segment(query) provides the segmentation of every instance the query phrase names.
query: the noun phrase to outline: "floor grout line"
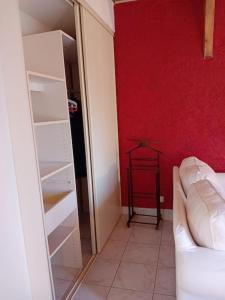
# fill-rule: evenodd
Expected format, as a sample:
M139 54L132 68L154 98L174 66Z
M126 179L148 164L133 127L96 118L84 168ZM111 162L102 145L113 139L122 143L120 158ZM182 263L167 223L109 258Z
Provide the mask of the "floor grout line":
M120 262L116 271L114 277L112 281L112 283L110 287L109 292L107 294L106 299L108 299L108 297L112 288L113 288L113 284L117 275L119 269L122 262L122 258L127 248L129 240L131 234L131 232L127 241L122 241L126 243L126 245L124 249L122 256L121 254Z
M117 274L121 264L123 262L122 259L130 241L132 232L135 226L134 224L134 227L128 227L133 229L132 230L127 241L126 242L126 246L121 257L121 259L118 267L113 280L109 291L106 299L108 299L109 294L112 288L113 288L113 284L115 280ZM157 247L158 249L157 261L156 268L156 275L157 273L157 272L159 256L160 249L162 237L162 230L160 233L160 241L159 245L153 245L145 243L138 243L136 244L141 244L149 246L150 248L153 247ZM156 276L155 274L154 287L152 293L152 300L154 296L154 291L156 280ZM134 264L146 265L147 264L132 262ZM124 290L126 290L135 291L135 290L119 288L119 289ZM143 291L142 291L140 292L147 293ZM153 266L150 264L149 264L149 265Z
M111 284L108 286L100 285L96 284L92 284L90 285L97 286L107 287L108 289L105 294L105 300L109 299L110 293L112 290L114 288L118 289L122 291L130 291L134 292L134 291L143 293L152 295L152 297L148 298L154 300L154 295L161 295L175 297L172 295L170 295L162 293L157 293L156 290L156 285L157 279L160 263L160 255L161 247L164 246L171 246L169 245L163 245L162 242L163 230L167 227L162 226L165 224L161 224L163 225L159 228L160 233L159 244L154 244L134 242L131 241L132 236L132 232L133 234L135 228L139 228L140 227L134 225L130 227L130 231L127 239L125 234L125 241L124 239L112 240L109 238L104 248L105 248L110 241L117 241L125 244L123 245L125 246L119 259L114 259L112 258L108 260L113 260L117 261L118 265L118 266L112 280ZM144 245L149 247L150 248L157 248L158 252L157 253L157 258L154 266L151 264L146 264L156 268L155 270L154 283L153 290L148 292L146 291L138 291L131 289L127 288L119 287L113 287L115 280L121 266L122 262L126 263L130 263L140 265L147 265L144 263L139 263L131 261L123 261L124 256L126 251L127 250L130 243ZM115 226L114 231L119 227L121 227L123 231L124 230L126 226L125 220L120 219L121 224L119 226L119 221L116 227ZM96 258L101 258L98 254ZM151 234L151 230L150 229L149 234ZM171 268L175 269L173 268L175 267L170 267Z
M157 247L158 249L157 262L156 267L156 271L154 283L154 287L152 293L152 300L154 296L154 293L156 281L158 266L159 256L161 244L162 238L162 229L159 230L161 230L160 235L160 240L159 245L153 245L145 243L138 243L136 244L141 244L146 245L150 247ZM122 259L130 241L132 232L135 226L135 225L132 227L128 227L133 229L132 230L127 241L126 242L126 246L121 257L121 259L118 267L116 272L111 286L106 299L108 299L109 294L112 288L113 288L113 284L115 280L117 274L120 266L122 262ZM146 265L147 264L132 262L134 264ZM119 288L122 290L128 290L130 289L125 289ZM139 228L138 226L135 227ZM144 225L143 228L145 228ZM145 292L143 291L142 291L143 293ZM130 290L133 291L135 290ZM140 227L142 227L141 225Z
M154 299L155 290L156 286L156 282L158 273L159 261L161 247L162 243L161 245L162 241L162 238L163 224L162 227L160 230L161 230L161 234L159 248L158 256L157 260L156 271L154 285L153 289L153 293L152 300Z

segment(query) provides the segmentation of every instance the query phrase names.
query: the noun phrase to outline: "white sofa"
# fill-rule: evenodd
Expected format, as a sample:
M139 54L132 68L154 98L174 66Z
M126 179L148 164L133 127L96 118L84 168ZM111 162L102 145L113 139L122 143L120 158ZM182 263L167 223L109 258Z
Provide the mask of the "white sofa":
M176 290L177 300L225 300L225 251L218 251L211 249L198 246L194 241L190 232L186 216L185 201L185 194L181 182L179 174L179 168L174 166L173 173L173 209L174 213L173 218L174 223L173 224L175 243L176 263ZM221 185L225 186L225 173L217 173L216 175Z

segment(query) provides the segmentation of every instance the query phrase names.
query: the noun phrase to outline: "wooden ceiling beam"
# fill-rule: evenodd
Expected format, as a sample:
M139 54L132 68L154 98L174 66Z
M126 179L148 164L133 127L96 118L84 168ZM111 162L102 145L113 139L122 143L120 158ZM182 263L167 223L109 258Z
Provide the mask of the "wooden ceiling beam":
M204 34L204 57L207 58L212 58L213 56L213 49L214 31L214 26L215 8L215 0L205 0L205 15Z

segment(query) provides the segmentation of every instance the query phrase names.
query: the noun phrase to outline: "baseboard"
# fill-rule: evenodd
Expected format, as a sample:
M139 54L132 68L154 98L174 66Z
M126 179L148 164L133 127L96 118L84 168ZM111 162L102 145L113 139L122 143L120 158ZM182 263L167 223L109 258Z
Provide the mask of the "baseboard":
M116 4L114 5L124 3L138 1L136 0L114 0L114 4Z
M150 215L155 215L156 213L156 209L150 208L144 208L134 207L135 212L139 214ZM173 221L173 210L171 209L161 209L162 218L165 220ZM128 207L124 206L122 208L122 214L128 214Z

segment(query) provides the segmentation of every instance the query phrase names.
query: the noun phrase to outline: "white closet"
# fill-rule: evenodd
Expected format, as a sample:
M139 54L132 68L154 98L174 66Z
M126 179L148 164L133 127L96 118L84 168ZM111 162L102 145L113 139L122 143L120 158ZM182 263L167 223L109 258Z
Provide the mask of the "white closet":
M39 168L39 175L42 197L44 221L48 253L51 278L53 282L53 292L55 299L61 299L69 288L73 287L77 274L81 271L83 266L82 259L78 215L74 168L67 98L67 91L64 62L70 59L69 55L73 50L75 54L75 40L63 32L59 30L45 33L29 35L23 38L25 62L26 66L30 103L32 114L34 135ZM51 57L48 53L52 53Z
M113 36L84 8L80 6L80 15L82 35L83 57L85 72L86 92L86 105L88 117L89 133L91 141L91 149L93 173L94 191L94 197L96 201L96 221L97 243L98 249L100 252L108 238L120 215L120 195L118 139L116 100L115 69L114 54L114 45Z

